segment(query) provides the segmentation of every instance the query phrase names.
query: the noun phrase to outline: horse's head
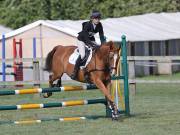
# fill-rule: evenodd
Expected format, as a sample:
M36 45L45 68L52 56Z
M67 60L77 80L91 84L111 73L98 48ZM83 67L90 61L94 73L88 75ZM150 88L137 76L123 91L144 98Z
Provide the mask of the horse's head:
M106 58L106 61L110 69L111 75L115 75L117 72L117 68L120 57L119 55L120 47L115 46L114 42L110 41L102 45L102 49L103 47L104 46L106 54L103 56L106 56L107 60Z

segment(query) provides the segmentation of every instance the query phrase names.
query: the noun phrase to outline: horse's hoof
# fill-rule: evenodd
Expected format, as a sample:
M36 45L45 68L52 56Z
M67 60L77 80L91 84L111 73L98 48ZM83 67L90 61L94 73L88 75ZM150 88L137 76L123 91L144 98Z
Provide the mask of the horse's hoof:
M112 119L112 121L118 121L120 117L118 116L113 116Z
M44 93L42 94L43 98L47 98L51 96L52 96L52 92L48 93Z
M119 113L112 113L112 121L116 121L119 120L120 116Z
M110 103L109 108L111 111L111 117L113 121L117 121L118 120L120 115L119 114L118 110L115 104L116 103L111 102L113 103Z

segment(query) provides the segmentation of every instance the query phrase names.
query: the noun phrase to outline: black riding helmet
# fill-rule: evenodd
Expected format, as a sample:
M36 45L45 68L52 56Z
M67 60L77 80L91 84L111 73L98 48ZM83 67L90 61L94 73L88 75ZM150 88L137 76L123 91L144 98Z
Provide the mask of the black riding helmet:
M91 19L98 18L96 19L101 19L101 13L99 11L95 10L93 11L92 11L91 15Z

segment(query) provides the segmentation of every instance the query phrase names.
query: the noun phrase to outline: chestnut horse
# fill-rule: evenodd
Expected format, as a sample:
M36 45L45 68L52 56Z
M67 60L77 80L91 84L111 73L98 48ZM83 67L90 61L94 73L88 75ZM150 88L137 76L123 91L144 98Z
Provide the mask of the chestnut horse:
M77 78L76 80L82 82L87 82L95 84L102 92L105 96L108 102L108 105L112 112L112 117L113 119L117 119L118 115L118 111L116 106L112 98L110 93L111 75L116 73L117 66L119 59L119 52L120 48L117 48L112 41L111 41L102 45L97 49L94 51L91 60L85 69L80 69L78 73ZM63 46L59 45L59 46L54 47L52 51L47 55L45 66L45 70L51 73L49 77L49 83L50 87L53 87L53 82L58 79L61 86L61 78L63 74L64 73L65 73L69 76L71 75L74 69L74 65L69 63L69 58L70 56L76 48L75 46ZM52 93L46 93L48 94L43 96L47 97L51 95L51 94Z

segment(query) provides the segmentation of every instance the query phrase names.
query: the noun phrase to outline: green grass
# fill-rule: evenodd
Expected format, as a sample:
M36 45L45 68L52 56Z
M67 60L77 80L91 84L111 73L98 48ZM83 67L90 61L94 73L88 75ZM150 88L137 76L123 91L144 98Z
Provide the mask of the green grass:
M122 116L119 121L115 121L115 122L108 118L105 118L105 109L104 105L94 105L73 107L61 108L43 109L15 111L0 111L0 117L1 121L9 120L34 119L46 118L50 117L50 118L70 116L98 116L97 120L86 120L71 122L58 122L52 121L39 124L15 125L8 124L4 124L0 125L1 130L0 135L54 135L180 135L180 85L176 84L137 84L137 91L136 95L130 95L130 103L131 115L130 117ZM4 96L0 98L0 105L16 104L29 103L35 103L56 102L64 100L77 99L85 99L98 98L103 96L99 91L83 91L81 92L57 93L48 99L39 98L39 95L30 95L8 96Z

